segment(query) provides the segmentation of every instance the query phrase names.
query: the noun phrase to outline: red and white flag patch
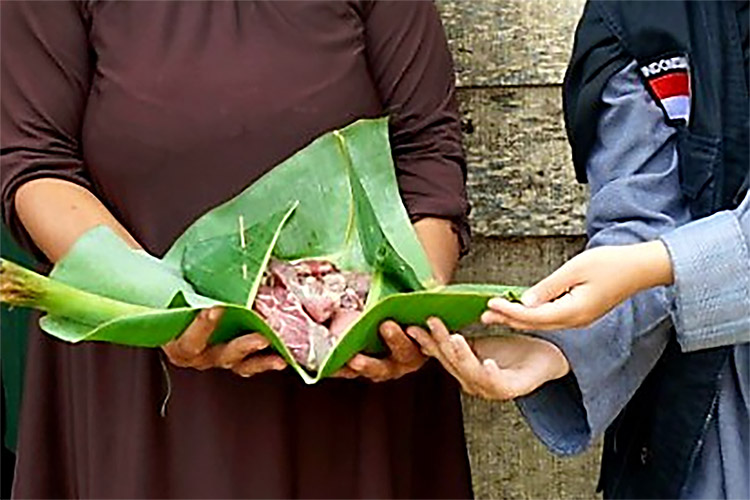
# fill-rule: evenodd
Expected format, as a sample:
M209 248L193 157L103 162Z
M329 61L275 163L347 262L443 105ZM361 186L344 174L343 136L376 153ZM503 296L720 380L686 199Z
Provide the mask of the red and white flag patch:
M688 124L690 118L691 98L690 71L688 57L680 55L662 58L641 67L641 71L646 81L652 96L665 112L668 121L683 121Z

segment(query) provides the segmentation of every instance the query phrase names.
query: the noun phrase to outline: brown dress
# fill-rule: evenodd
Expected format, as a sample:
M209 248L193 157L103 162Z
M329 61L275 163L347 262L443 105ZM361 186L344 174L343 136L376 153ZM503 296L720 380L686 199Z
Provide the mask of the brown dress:
M431 2L95 2L2 2L2 196L5 219L19 240L30 244L13 211L14 192L23 182L40 177L59 177L89 187L148 251L160 256L197 215L235 194L319 134L361 118L391 114L393 149L402 196L412 217L449 217L464 232L466 211L463 160L450 57L437 13ZM173 390L165 418L158 413L165 391L158 351L91 344L73 346L48 338L35 328L31 334L14 493L15 497L213 497L466 497L472 495L457 386L433 363L401 380L378 384L360 380L329 380L306 387L291 370L243 379L225 370L198 371L169 367Z

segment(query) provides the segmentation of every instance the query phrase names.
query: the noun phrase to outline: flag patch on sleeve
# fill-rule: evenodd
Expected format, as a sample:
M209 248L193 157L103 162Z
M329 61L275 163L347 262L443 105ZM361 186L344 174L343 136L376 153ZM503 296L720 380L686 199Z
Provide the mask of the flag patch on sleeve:
M690 118L691 98L690 71L688 57L681 55L661 58L641 67L641 72L647 83L650 93L663 110L668 121L688 123Z

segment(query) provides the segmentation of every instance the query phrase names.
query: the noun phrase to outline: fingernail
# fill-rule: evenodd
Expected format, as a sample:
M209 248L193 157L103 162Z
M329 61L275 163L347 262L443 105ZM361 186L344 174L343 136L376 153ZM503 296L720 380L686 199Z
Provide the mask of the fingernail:
M242 346L243 350L258 350L262 349L266 347L270 344L268 340L264 338L249 338L244 341Z
M217 308L211 308L208 313L208 317L207 319L212 322L217 322L221 315L221 310Z
M538 301L538 297L532 292L526 292L521 296L521 300L522 304L528 307L534 307L536 306Z
M352 368L356 370L362 369L364 366L364 364L362 360L357 358L353 358L349 363L349 366Z
M500 313L487 311L482 314L481 321L485 324L503 324L503 317Z
M493 298L488 301L487 306L490 308L497 308L502 307L503 302L507 302L504 299L496 297L497 298Z

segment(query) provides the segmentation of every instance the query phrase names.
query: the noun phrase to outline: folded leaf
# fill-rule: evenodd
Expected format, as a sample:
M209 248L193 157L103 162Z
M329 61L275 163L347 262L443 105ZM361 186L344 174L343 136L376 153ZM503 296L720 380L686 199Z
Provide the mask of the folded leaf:
M297 206L297 201L285 210L273 213L265 220L246 227L243 216L239 214L237 231L233 234L213 237L187 245L183 257L182 265L187 281L194 285L199 292L225 302L251 306L274 247L283 226Z
M387 119L363 120L319 137L232 199L201 216L178 238L162 260L131 248L107 228L95 228L82 237L54 268L45 287L65 284L65 292L93 304L107 305L96 314L82 314L79 309L48 307L40 326L49 334L70 342L101 341L144 347L158 347L178 336L203 308L221 304L226 310L210 342L224 342L248 332L261 332L307 383L313 383L338 371L356 352L380 352L383 348L378 335L378 325L388 318L406 325L423 325L429 316L439 316L454 331L478 320L488 299L497 295L516 300L520 288L491 285L437 286L428 261L400 199L388 138ZM316 374L308 372L294 358L284 342L251 307L272 255L282 260L317 259L333 262L339 269L370 273L373 281L363 311L322 361Z

